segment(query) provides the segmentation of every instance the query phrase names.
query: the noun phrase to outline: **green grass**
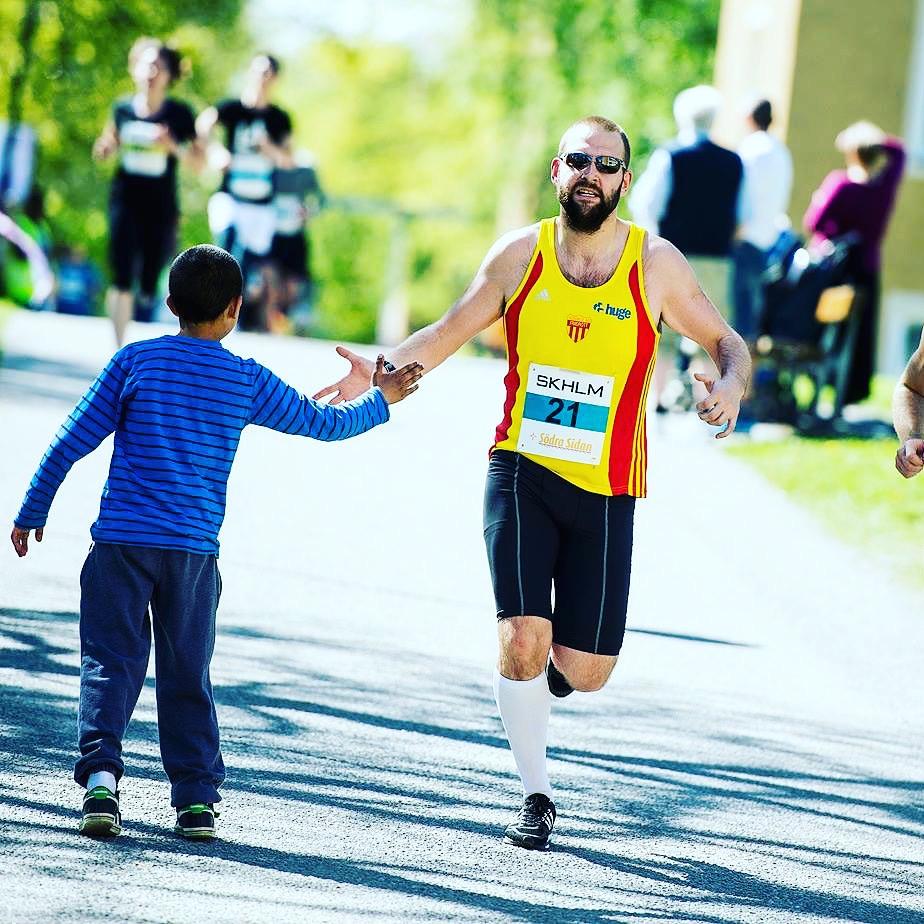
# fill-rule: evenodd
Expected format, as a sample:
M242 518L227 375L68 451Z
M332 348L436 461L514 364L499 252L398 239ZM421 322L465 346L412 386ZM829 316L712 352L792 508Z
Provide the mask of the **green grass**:
M906 482L894 469L894 455L898 445L896 440L813 440L794 437L777 443L741 443L727 450L754 467L770 481L784 490L797 502L813 512L834 535L879 559L901 580L924 587L924 542L921 537L924 520L924 476Z

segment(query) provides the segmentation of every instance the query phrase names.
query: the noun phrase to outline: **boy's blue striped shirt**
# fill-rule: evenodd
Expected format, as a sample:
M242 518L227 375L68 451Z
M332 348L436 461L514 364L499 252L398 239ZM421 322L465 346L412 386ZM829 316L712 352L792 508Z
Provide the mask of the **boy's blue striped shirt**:
M30 529L44 526L55 494L73 464L98 446L111 432L115 434L109 477L103 490L99 517L90 530L95 541L149 546L217 555L219 530L224 517L227 482L242 430L248 423L323 440L340 440L356 435L390 419L388 403L377 387L352 402L330 406L303 396L254 360L240 358L216 342L169 335L128 345L117 353L84 395L58 431L33 478L14 525Z

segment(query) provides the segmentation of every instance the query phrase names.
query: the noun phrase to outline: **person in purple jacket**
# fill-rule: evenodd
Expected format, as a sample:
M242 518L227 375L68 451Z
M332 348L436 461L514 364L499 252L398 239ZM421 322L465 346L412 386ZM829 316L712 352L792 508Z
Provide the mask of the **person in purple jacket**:
M804 225L813 236L813 242L828 241L853 233L859 238L850 255L848 268L850 280L858 290L858 310L862 311L845 397L846 403L856 403L868 397L874 364L878 323L881 261L881 246L894 205L905 162L905 148L900 140L887 135L877 126L865 120L853 124L838 134L834 145L844 154L847 169L831 171L814 194L804 218Z
M382 355L364 393L349 403L330 406L305 397L260 364L227 351L219 342L235 328L241 306L243 282L240 267L229 253L209 245L196 245L178 256L170 269L168 306L180 321L180 332L130 344L118 351L61 426L37 469L10 535L18 556L27 555L30 532L41 542L51 502L73 464L97 448L110 433L115 433L110 471L91 533L94 541L81 573L80 627L81 663L76 782L86 788L79 831L86 836L112 836L121 832L118 782L125 770L121 744L145 678L154 633L159 747L177 814L175 833L187 838L208 839L215 837L215 806L225 774L209 670L215 639L215 618L222 585L217 565L218 533L225 514L227 482L242 431L250 424L325 441L348 439L390 419L389 406L415 391L423 368L416 362L388 372Z

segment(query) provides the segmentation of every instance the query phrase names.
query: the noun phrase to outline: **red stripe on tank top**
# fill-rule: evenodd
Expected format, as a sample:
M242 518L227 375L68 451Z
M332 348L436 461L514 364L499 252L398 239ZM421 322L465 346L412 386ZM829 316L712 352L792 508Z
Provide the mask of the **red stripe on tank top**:
M524 285L517 296L505 310L504 323L508 357L508 370L504 379L506 394L504 406L504 416L495 433L495 446L506 440L512 423L512 413L520 383L518 367L519 357L517 348L518 344L519 320L523 304L538 280L543 268L542 252L538 253Z
M645 383L654 348L655 334L648 317L640 291L638 262L634 262L629 272L628 281L635 306L637 325L636 354L616 410L611 441L609 465L609 483L613 493L624 492L630 488L629 479L637 434L636 428L641 410L640 404L644 397Z

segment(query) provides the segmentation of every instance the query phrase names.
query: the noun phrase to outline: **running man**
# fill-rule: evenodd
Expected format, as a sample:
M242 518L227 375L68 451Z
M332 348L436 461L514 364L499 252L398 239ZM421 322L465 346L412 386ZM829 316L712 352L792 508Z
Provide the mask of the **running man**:
M167 262L174 256L179 218L177 187L177 164L179 160L198 172L203 162L203 151L196 139L194 113L188 105L167 96L167 90L181 75L181 57L174 49L153 38L139 38L129 52L129 70L137 88L134 96L116 100L110 119L93 147L93 157L100 161L119 154L119 164L112 183L109 204L109 250L112 284L106 295L106 310L113 322L118 346L123 345L129 320L151 321L158 282ZM137 299L133 292L136 281L138 285Z
M924 469L924 330L922 330L921 340L917 349L912 355L896 388L893 398L893 424L901 444L896 454L895 466L899 473L908 479L917 475Z
M469 288L443 318L417 332L392 351L389 367L415 360L431 371L500 316L504 318L509 366L505 379L506 399L490 457L485 498L485 537L497 606L499 655L494 681L496 700L524 789L524 804L505 832L507 842L530 849L546 849L556 816L545 758L551 697L603 688L621 650L626 620L635 499L646 494L645 406L662 322L702 345L720 370L715 380L700 376L709 394L697 406L700 418L727 436L734 430L751 363L746 346L703 293L687 261L672 244L616 217L616 207L631 183L629 140L620 126L602 117L587 117L567 128L550 167L560 204L559 215L501 237L489 251ZM348 401L367 388L373 362L338 346L352 368L345 377L316 396Z
M291 168L294 164L291 148L292 123L288 113L271 102L281 63L274 57L261 53L252 58L240 99L228 98L203 111L195 122L201 143L210 145L210 156L223 171L222 185L215 199L225 203L227 213L221 221L214 221L214 203L210 203L210 220L218 244L236 256L241 264L245 282L245 295L239 326L248 330L267 330L267 322L261 302L265 282L263 275L264 264L268 261L277 223L276 209L273 202L275 186L274 175L277 168ZM210 144L217 125L224 130L224 146Z

